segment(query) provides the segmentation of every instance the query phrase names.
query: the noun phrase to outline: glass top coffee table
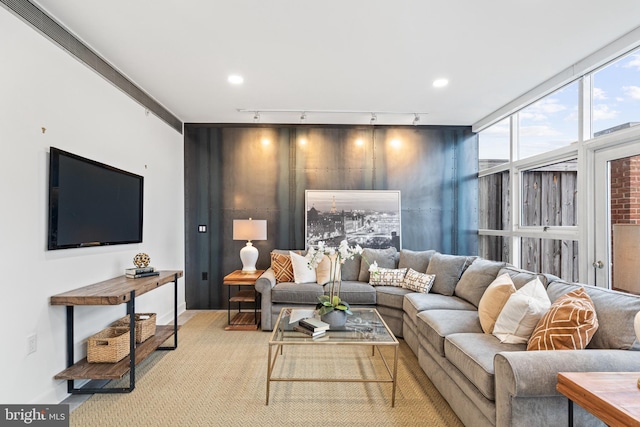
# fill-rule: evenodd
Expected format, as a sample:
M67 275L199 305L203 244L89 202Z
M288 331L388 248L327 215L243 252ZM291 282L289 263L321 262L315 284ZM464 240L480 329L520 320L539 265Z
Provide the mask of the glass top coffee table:
M292 313L295 317L295 309L283 308L280 313L269 341L267 381L266 390L266 404L269 405L269 398L271 382L363 382L392 383L391 406L395 406L395 397L397 374L398 352L399 343L375 308L352 308L353 315L347 316L347 322L344 327L329 330L322 337L313 338L294 330L297 322L290 323ZM313 357L313 346L347 345L352 346L372 346L371 356L375 356L376 348L386 369L386 373L383 378L329 378L275 377L273 373L279 355L283 354L284 347L293 345L312 346L305 359ZM383 346L393 346L393 361L391 366L379 349Z

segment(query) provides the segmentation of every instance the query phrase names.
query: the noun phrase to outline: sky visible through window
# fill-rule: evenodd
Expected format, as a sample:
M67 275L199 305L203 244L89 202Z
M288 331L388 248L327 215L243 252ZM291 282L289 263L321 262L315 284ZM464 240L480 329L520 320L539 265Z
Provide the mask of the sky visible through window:
M519 158L525 158L569 145L578 140L578 94L579 86L577 80L523 109L518 113L520 131ZM597 137L599 132L630 123L640 123L640 50L637 50L593 74L593 116L592 128ZM479 138L479 157L482 168L506 162L509 158L509 122L508 118L480 132Z
M594 74L593 83L593 129L595 133L628 123L640 123L640 51L636 51Z

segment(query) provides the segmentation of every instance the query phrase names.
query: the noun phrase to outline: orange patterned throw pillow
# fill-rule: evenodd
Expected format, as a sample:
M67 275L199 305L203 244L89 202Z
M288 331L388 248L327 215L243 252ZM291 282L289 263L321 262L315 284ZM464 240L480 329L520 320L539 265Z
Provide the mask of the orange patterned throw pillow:
M287 282L294 282L294 276L292 262L290 257L291 256L272 252L271 255L271 265L276 279L276 283Z
M528 342L527 350L551 350L574 349L585 349L598 327L598 322L593 302L583 288L579 288L560 297L554 302L547 313L541 318Z

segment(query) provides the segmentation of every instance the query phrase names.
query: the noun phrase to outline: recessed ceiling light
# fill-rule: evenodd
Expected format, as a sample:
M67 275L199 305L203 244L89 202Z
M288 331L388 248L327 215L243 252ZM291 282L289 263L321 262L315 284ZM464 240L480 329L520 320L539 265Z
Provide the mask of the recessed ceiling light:
M449 82L448 79L442 78L441 78L433 81L433 86L437 88L443 87L447 86Z
M242 84L244 80L242 76L238 75L229 75L228 80L229 83L236 85Z

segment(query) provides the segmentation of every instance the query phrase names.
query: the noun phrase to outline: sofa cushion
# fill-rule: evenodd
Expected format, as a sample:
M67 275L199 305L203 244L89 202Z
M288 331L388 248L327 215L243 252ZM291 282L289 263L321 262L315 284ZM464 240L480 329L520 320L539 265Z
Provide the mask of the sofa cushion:
M289 254L293 271L294 278L293 282L297 284L304 283L317 283L316 278L316 269L310 268L308 259L290 250Z
M527 343L535 327L542 316L547 312L551 305L551 302L542 284L537 277L510 296L497 319L494 327L493 334L504 343Z
M403 303L403 309L409 318L415 319L418 313L427 310L439 309L450 310L475 310L474 306L468 302L454 296L446 296L430 293L426 294L422 293L410 293L405 296Z
M419 251L415 251L404 249L400 251L399 257L398 268L410 268L421 273L425 273L427 269L429 262L431 258L436 252L435 250Z
M397 309L402 311L404 296L407 294L413 292L413 291L406 289L393 286L375 286L376 296L376 302L378 306L383 306Z
M482 328L485 333L492 333L497 319L504 306L508 300L511 294L517 291L508 273L503 273L496 278L488 287L482 297L478 305L478 312L480 321Z
M379 249L365 248L362 253L359 275L357 280L363 282L369 282L370 277L369 266L375 262L377 263L378 267L392 269L396 268L396 263L397 249L394 247L390 247L385 249Z
M555 281L549 284L547 291L550 298L554 301L560 296L578 288L583 287L591 299L596 310L599 326L587 348L600 349L622 349L626 350L632 348L636 339L634 328L634 317L640 310L640 297L633 295L586 285L570 284L563 281Z
M493 335L481 333L459 333L449 335L445 338L444 351L448 361L450 362L464 374L487 399L491 400L495 400L495 373L493 361L496 354L507 351L522 351L526 349L526 344L506 344L502 343Z
M340 285L339 295L341 299L351 304L362 305L376 305L376 292L375 288L367 283L356 281L345 281L343 280ZM324 291L327 296L330 292L331 283L324 285Z
M418 272L411 268L409 270L405 276L401 287L408 289L412 291L424 293L428 293L432 286L436 275L431 275L424 273Z
M477 312L469 310L429 310L421 312L417 316L417 328L421 340L427 340L438 353L443 357L445 356L444 343L446 336L456 333L482 333Z
M526 284L533 280L537 277L546 289L549 283L548 279L548 275L540 274L529 271L528 270L520 269L510 265L501 268L497 275L500 275L505 273L509 274L516 289L516 290L522 288Z
M273 303L302 304L314 304L318 303L318 297L324 294L323 286L321 286L316 283L310 283L296 284L292 282L282 282L277 284L272 288L271 295L271 299Z
M342 280L349 281L355 281L359 280L360 267L362 262L360 256L356 256L350 260L345 260L344 264L342 264L341 271L341 276Z
M407 268L395 269L383 268L379 268L374 274L370 274L369 284L373 286L391 286L402 287L405 276L407 272Z
M549 310L540 320L528 342L527 350L542 350L585 349L598 327L598 321L593 303L584 288L580 288L560 297L552 304Z
M497 276L498 273L505 264L504 262L493 261L480 258L476 258L470 266L465 270L455 288L454 293L457 296L473 304L477 307L485 291Z
M460 256L454 255L447 255L439 253L435 253L432 257L427 268L426 274L432 274L436 276L430 292L449 296L454 295L455 286L466 269L473 261L475 257Z

